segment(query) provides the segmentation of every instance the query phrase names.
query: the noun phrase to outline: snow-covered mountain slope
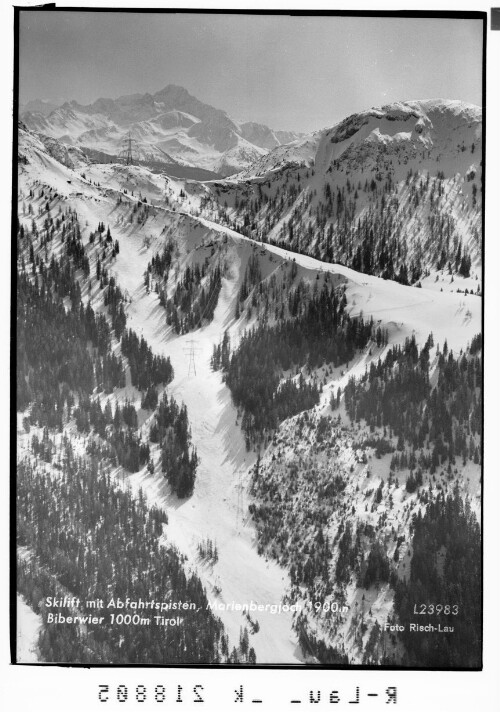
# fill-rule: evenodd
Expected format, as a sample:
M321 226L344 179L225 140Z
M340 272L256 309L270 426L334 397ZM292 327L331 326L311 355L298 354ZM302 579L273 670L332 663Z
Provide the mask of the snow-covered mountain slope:
M148 225L128 228L142 235L148 233L154 240L161 239L172 222L185 221L203 231L209 231L253 245L259 244L263 255L273 254L285 260L292 260L315 276L327 272L340 275L347 280L353 311L375 316L379 313L388 324L390 312L397 308L398 315L393 319L400 342L413 333L420 334L419 341L427 337L426 330L432 331L439 342L447 339L452 348L458 349L465 346L477 328L480 313L475 307L480 305L480 299L469 300L454 290L438 290L429 285L421 290L358 272L343 265L324 262L306 254L291 252L281 246L258 242L226 226L197 215L200 200L183 194L190 184L180 180L168 179L143 167L136 166L126 167L116 164L87 164L65 165L65 152L56 151L57 142L49 142L52 154L37 135L21 128L19 134L19 153L23 164L22 171L32 181L50 178L50 185L56 189L64 199L74 200L83 205L104 200L110 205L120 195L130 204L144 200L151 204L155 217ZM468 313L466 319L462 314L462 306L467 303ZM401 330L397 327L398 322L407 325ZM202 185L199 192L204 195L204 189Z
M274 131L265 125L254 122L247 122L240 125L243 137L250 142L266 150L271 150L281 145L290 143L298 139L298 133L289 131Z
M307 166L313 164L321 137L320 131L313 134L293 140L287 144L276 148L231 179L235 181L262 178L274 173L278 174L281 170L295 166Z
M218 213L218 219L250 236L329 261L341 262L357 270L412 284L435 281L446 274L460 281L460 289L476 291L481 267L482 143L482 115L481 108L456 101L432 100L402 102L350 116L332 128L275 149L244 171L225 182L211 185L204 201L207 215Z
M132 487L141 486L152 504L164 507L169 514L168 540L188 557L187 567L198 571L210 600L216 603L279 603L286 592L287 573L256 553L254 530L248 518L247 494L245 487L247 469L255 459L253 453L247 453L241 432L236 425L236 413L219 375L211 371L209 362L212 349L227 323L238 282L240 259L244 263L253 247L243 237L241 257L237 246L228 247L232 274L225 282L213 322L204 331L197 348L197 373L188 370L189 362L185 352L189 347L189 335L173 339L155 293L145 291L143 275L149 261L171 236L178 236L180 267L195 254L210 254L210 246L220 235L206 225L187 216L163 209L152 208L148 219L144 222L129 219L138 199L130 194L101 187L47 155L34 137L24 133L20 140L20 148L28 161L19 177L23 195L33 186L50 185L57 191L63 205L72 206L77 210L83 225L102 220L110 224L113 234L120 242L120 252L112 268L120 286L132 300L127 311L128 325L146 338L156 354L168 353L177 377L168 389L169 393L188 406L194 442L200 460L196 493L189 499L181 502L173 496L159 470L152 478L145 470L129 477ZM259 661L300 663L302 658L292 626L291 614L276 615L268 611L258 616L260 630L251 639ZM232 644L237 645L241 627L248 623L239 610L217 612L224 623ZM215 541L219 552L217 564L209 565L199 560L198 546L206 537ZM139 182L143 197L154 199L154 185L148 181L149 171L135 167L135 179ZM140 398L131 388L113 398L133 401L140 409ZM99 304L99 296L94 287L92 303ZM101 186L107 181L105 172L101 177ZM118 177L126 177L117 165ZM201 418L200 403L206 404ZM124 202L117 205L119 195Z
M75 146L92 148L117 157L124 150L124 141L131 135L136 158L148 162L176 163L212 170L224 175L229 175L253 163L272 148L295 139L300 135L292 132L275 132L263 125L249 123L237 124L225 112L203 103L178 86L169 85L155 94L136 94L115 99L100 99L89 105L82 105L74 100L50 111L37 112L37 103L31 103L20 116L29 128Z
M19 662L26 663L34 663L39 662L38 641L38 637L42 624L42 618L32 610L19 594L17 597L17 636L16 657Z
M22 114L21 117L28 127L35 131L50 135L55 138L76 141L79 136L90 130L96 130L109 128L108 122L103 115L95 113L89 114L90 113L80 111L78 105L67 103L53 111L47 116L30 113Z
M458 101L428 100L400 102L350 116L331 129L324 132L315 160L315 166L318 172L326 173L335 161L344 158L346 165L351 171L363 164L375 167L380 153L389 153L388 159L394 163L394 153L398 154L398 165L415 159L437 163L442 163L442 169L445 173L464 172L464 165L470 154L473 142L480 148L482 124L482 115L479 107Z
M196 183L167 178L140 166L125 167L119 164L88 164L64 165L64 151L59 155L52 144L60 146L55 142L50 142L52 155L37 134L21 129L19 133L19 154L26 165L22 169L34 180L48 172L52 185L65 197L74 199L77 193L80 204L106 196L107 201L115 200L118 195L127 195L126 201L147 200L155 209L155 220L150 224L151 236L160 239L172 220L184 220L192 224L252 245L259 244L263 254L273 254L296 263L314 274L328 272L341 275L347 280L355 312L363 311L364 315L388 314L396 308L406 326L398 337L400 341L413 333L420 334L420 339L426 338L426 329L433 331L439 342L447 338L451 348L464 347L478 325L479 311L474 307L480 304L480 299L473 299L467 302L468 308L473 310L473 315L463 319L461 307L468 300L454 289L440 290L429 284L422 291L392 281L361 273L343 265L324 262L306 254L291 252L282 246L258 242L224 225L197 215L199 208L199 199L196 195ZM192 185L193 197L184 193ZM205 195L205 186L199 186L199 194ZM138 229L141 234L148 231L142 226ZM454 338L454 323L458 331Z
M211 602L276 604L295 601L304 605L304 616L266 611L251 616L259 625L251 636L258 663L294 663L326 659L319 640L353 662L382 661L390 643L376 631L394 616L394 578L364 583L369 556L378 531L392 562L398 549L397 573L410 568L412 543L411 516L457 483L461 498L469 496L478 510L479 465L470 457L464 466L458 455L452 468L444 458L434 473L426 472L420 490L411 493L406 485L412 470L401 461L395 478L387 451L378 457L373 440L385 440L385 447L400 447L388 426L349 418L345 393L352 379L356 382L394 347L402 347L414 337L417 349L424 349L432 332L429 375L431 385L437 381L441 353L465 351L481 328L481 296L454 291L455 282L442 291L439 282L416 288L250 238L220 222L224 200L231 201L232 191L249 184L232 182L203 185L168 179L142 166L63 164L59 150L49 152L39 136L20 128L19 219L27 232L35 219L45 241L46 201L38 193L50 186L50 215L57 218L58 208L69 207L78 214L85 254L89 255L91 280L81 277L82 294L96 310L108 314L96 273L97 253L91 234L101 222L119 243L119 253L102 261L125 294L127 325L145 338L156 356L170 356L175 375L166 392L187 404L193 443L200 459L193 496L178 500L162 475L159 446L151 442L152 472L145 466L133 475L118 467L116 473L168 513L167 537L186 558L185 567L197 572ZM360 332L361 318L370 326L366 341L347 362L316 363L309 356L280 373L277 393L291 381L321 388L316 405L278 420L276 428L262 438L260 456L247 446L248 414L236 404L225 372L212 369L211 358L227 333L234 355L251 329L269 328L269 345L273 343L273 327L283 328L325 293L342 306L342 320L354 326L348 334ZM167 322L168 306L193 313L204 288L210 305L209 279L218 272L220 281L211 319L205 310L178 332ZM112 403L130 401L139 412L138 432L146 439L154 412L141 407L141 394L130 385L99 397ZM359 543L352 566L344 564L342 583L334 579L348 524L354 541L359 529ZM240 612L231 609L218 611L232 644L237 644L241 626L248 622ZM329 602L341 605L340 615L317 614L314 604L322 601L323 584L329 588ZM328 548L319 578L310 582L314 547ZM207 563L199 554L199 546L209 538L217 543L218 559ZM186 309L182 306L197 267L203 274ZM170 269L151 267L168 247ZM207 191L220 191L213 211L208 210ZM317 179L311 167L301 169L300 182ZM400 640L389 648L399 661L403 659L403 644ZM416 457L429 458L433 443L426 443ZM289 191L297 182L297 168L289 173ZM278 170L275 178L278 190L285 175ZM296 558L283 556L284 541ZM473 432L470 450L477 448L477 434ZM248 352L259 364L263 354ZM333 322L321 338L336 331ZM72 422L67 433L76 435ZM260 178L261 190L270 190ZM51 249L49 241L40 250Z

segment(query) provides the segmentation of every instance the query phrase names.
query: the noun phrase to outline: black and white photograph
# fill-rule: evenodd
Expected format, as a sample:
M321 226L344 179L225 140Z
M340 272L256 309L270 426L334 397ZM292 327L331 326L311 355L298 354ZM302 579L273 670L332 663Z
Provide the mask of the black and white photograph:
M483 664L483 292L485 99L485 13L206 12L36 8L16 9L17 94L14 98L13 336L17 392L12 393L15 439L15 663L83 666L272 666L479 671Z

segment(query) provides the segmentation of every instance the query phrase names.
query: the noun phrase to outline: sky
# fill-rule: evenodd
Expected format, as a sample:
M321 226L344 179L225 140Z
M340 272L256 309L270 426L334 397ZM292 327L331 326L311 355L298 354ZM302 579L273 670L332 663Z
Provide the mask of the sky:
M481 105L482 25L480 20L431 18L295 17L284 15L147 14L110 12L20 11L19 78L21 104L36 98L54 101L75 100L86 105L100 97L115 98L125 94L155 92L170 84L180 84L200 100L225 111L235 120L263 122L272 128L307 132L330 126L352 113L399 100L434 98L456 99Z

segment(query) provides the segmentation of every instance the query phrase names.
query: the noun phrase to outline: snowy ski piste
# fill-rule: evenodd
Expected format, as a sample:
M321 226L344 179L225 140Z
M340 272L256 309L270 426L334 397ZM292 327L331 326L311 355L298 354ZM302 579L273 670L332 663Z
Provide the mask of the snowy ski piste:
M199 459L194 492L188 499L178 500L161 474L159 447L152 445L155 474L149 474L146 468L126 477L135 491L142 489L151 504L159 505L168 513L167 541L186 556L186 568L195 571L206 588L207 596L228 632L231 647L238 644L241 629L248 622L237 606L278 606L291 588L289 574L273 560L257 552L257 533L247 507L252 501L248 488L257 453L247 450L230 392L218 371L213 371L209 362L213 351L227 329L234 345L243 331L234 315L239 287L250 255L256 252L267 275L293 261L310 281L327 272L345 282L350 313L372 319L389 330L389 344L403 344L406 338L414 335L418 344L423 345L431 331L436 342L459 352L480 328L482 299L453 292L406 286L257 241L202 217L152 204L154 215L145 232L154 231L150 247L144 244L145 231L124 221L122 210L116 203L117 196L126 194L119 190L120 171L111 166L91 166L92 179L114 187L100 188L81 178L78 171L67 168L35 147L31 156L38 165L35 173L54 187L92 228L99 220L109 224L121 247L111 271L130 301L127 307L127 326L145 338L155 354L170 357L175 376L165 391L187 407L192 437ZM164 311L155 293L146 291L143 275L152 256L165 242L164 227L176 231L181 226L185 236L179 263L206 240L225 241L230 262L211 323L183 335L175 335L166 323ZM260 625L252 640L258 663L296 664L305 662L293 625L293 612L251 611L251 619ZM349 376L361 376L370 360L366 355L356 359L345 375L328 384L328 391L344 386ZM133 168L136 179L157 195L161 193L160 182L148 170ZM209 563L200 559L198 546L209 538L218 548L218 561ZM140 400L134 388L126 387L128 397L135 397L140 408ZM27 626L32 632L37 622L27 617ZM138 200L126 193L127 207ZM194 365L188 355L194 342ZM150 422L146 419L141 426L145 434Z

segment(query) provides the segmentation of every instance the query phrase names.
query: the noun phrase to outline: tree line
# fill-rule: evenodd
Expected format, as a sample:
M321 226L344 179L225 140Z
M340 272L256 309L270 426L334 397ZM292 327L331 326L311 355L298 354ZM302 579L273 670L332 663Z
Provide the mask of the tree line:
M306 380L302 373L285 375L288 371L305 367L312 369L327 363L336 367L352 359L357 349L363 348L375 332L373 321L366 321L361 317L351 318L345 310L346 302L345 296L325 283L319 294L313 294L309 300L302 299L302 285L289 293L288 302L290 318L279 319L273 324L261 324L245 333L238 346L230 355L229 336L225 334L220 345L215 347L211 361L213 369L222 369L235 405L243 411L242 426L249 444L261 442L266 433L271 433L284 419L301 411L311 409L319 400L321 386Z
M414 336L407 338L404 345L391 347L383 361L372 362L366 373L358 380L351 378L344 391L346 413L352 422L366 421L372 431L376 428L384 428L389 437L397 440L397 450L392 459L392 469L429 469L432 475L439 466L447 461L454 464L457 457L479 463L481 450L480 441L482 422L481 380L482 376L481 335L474 337L469 348L455 356L446 344L437 352L434 373L435 386L431 386L429 353L434 344L432 334L419 351Z
M95 459L77 459L68 442L57 477L51 477L25 460L18 465L17 495L18 499L17 526L18 545L26 547L34 556L20 567L18 586L36 612L41 614L45 623L40 634L39 647L42 659L47 662L167 664L203 664L229 661L228 642L221 623L207 608L206 595L199 578L185 572L182 559L174 548L160 543L167 517L160 509L148 507L141 492L138 497L116 485L103 463ZM160 625L117 625L57 626L46 624L47 610L42 601L47 596L53 596L60 589L84 600L122 598L163 601L178 600L196 603L196 611L183 612L183 625L165 627ZM124 609L120 612L134 614L134 610ZM88 614L88 608L78 613Z

